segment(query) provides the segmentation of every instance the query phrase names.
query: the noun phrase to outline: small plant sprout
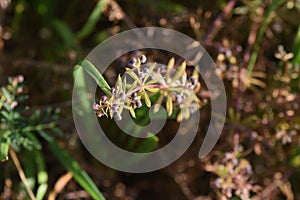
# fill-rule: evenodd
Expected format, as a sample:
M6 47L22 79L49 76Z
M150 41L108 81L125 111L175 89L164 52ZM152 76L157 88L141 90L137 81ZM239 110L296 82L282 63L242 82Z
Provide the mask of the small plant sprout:
M98 117L106 116L118 120L122 119L122 113L124 109L130 111L132 117L136 118L135 111L137 108L141 108L144 104L148 107L151 107L152 101L160 105L165 102L167 112L169 117L170 116L177 113L177 121L181 121L188 118L199 109L202 103L196 94L200 88L200 84L198 80L199 76L197 70L194 70L193 74L188 76L186 69L186 62L183 62L175 71L175 59L171 58L168 63L168 65L147 62L147 58L144 54L139 57L132 57L127 63L126 71L122 77L119 75L115 86L111 88L110 92L100 98L99 102L94 104L93 108L96 112ZM154 107L154 111L158 112L159 106Z

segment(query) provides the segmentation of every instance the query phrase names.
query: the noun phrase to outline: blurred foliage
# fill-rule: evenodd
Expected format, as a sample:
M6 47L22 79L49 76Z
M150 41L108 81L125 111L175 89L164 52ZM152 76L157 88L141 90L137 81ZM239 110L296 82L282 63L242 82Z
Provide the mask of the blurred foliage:
M106 168L87 159L80 145L73 142L73 128L68 127L63 135L64 147L74 150L80 165L91 165L92 176L97 177L96 186L74 160L57 144L57 140L48 131L55 131L58 124L51 121L60 120L51 110L30 114L14 103L20 100L6 101L12 97L13 87L3 87L1 93L1 160L5 160L10 148L19 156L28 158L21 161L28 184L38 198L46 197L55 184L49 180L52 176L56 180L59 176L47 166L58 165L45 152L44 143L92 198L103 198L96 187L103 188L108 199L235 199L299 199L300 193L300 114L300 94L300 23L300 0L257 0L253 1L245 0L188 1L170 0L151 1L117 0L82 1L32 0L0 0L0 81L3 86L8 75L24 74L34 97L24 102L37 102L41 99L50 102L68 101L71 97L67 95L62 96L55 93L50 97L45 95L57 84L63 94L70 94L72 82L60 77L65 72L72 74L73 66L80 60L95 46L110 36L131 28L147 26L158 26L175 29L200 41L201 45L210 53L217 65L219 74L225 82L228 101L228 112L225 126L219 142L211 154L200 160L188 153L171 166L159 171L158 181L155 182L155 173L146 174L142 176L123 174ZM171 120L167 124L168 128L163 134L150 137L142 142L130 139L113 126L108 126L107 130L116 144L138 152L147 152L164 145L173 137L169 131L177 124ZM10 166L10 160L0 166L4 173L0 175L0 187L1 197L22 198L19 194L24 190L24 184L18 183L19 179L6 171ZM117 74L125 72L126 58L115 62L112 70L105 79L109 83L117 82ZM61 198L80 198L77 185L70 183ZM172 56L166 53L153 53L147 58L166 64ZM197 95L202 100L209 103L210 99L204 88ZM136 115L144 124L148 120L141 117L144 107L136 111ZM82 76L79 83L84 89L89 87ZM83 73L81 66L77 65L73 75ZM67 105L63 110L65 118L71 114ZM191 152L198 151L198 146L195 144L190 148ZM200 130L198 138L201 142L204 131ZM204 128L207 122L205 118L200 123ZM86 110L91 110L91 105L84 105ZM158 96L154 95L151 100L157 100ZM204 115L209 114L203 106ZM9 85L15 84L12 78ZM97 71L92 73L97 77ZM54 81L49 85L49 79ZM38 105L43 105L43 100ZM42 72L35 74L37 70Z
M18 76L14 78L9 78L9 84L5 87L1 87L0 112L0 128L0 161L4 162L8 160L8 154L9 150L12 159L18 171L30 199L44 199L47 189L48 173L46 167L45 158L42 152L42 142L39 136L46 141L50 149L62 164L73 176L76 181L95 199L105 199L103 197L93 182L84 170L82 170L78 163L74 160L59 146L50 132L53 132L57 135L62 136L62 132L57 126L58 112L47 109L43 114L39 109L29 116L24 115L24 111L30 108L19 105L28 97L22 94L24 91L23 76ZM25 154L27 159L31 159L25 161L25 174L15 152L21 154ZM38 186L36 192L36 196L32 191L35 187L35 181L37 177ZM7 163L5 167L9 167Z

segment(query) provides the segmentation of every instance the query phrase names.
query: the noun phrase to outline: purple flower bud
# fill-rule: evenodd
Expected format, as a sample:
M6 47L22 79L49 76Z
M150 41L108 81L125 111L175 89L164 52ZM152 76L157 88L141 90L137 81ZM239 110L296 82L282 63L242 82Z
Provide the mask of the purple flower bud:
M120 97L121 99L125 99L126 97L126 95L123 91L121 94L120 92Z
M11 108L15 108L18 104L17 101L13 101L12 103L11 101L11 105L10 103Z
M137 93L136 92L132 93L131 97L132 96L133 97L137 97Z
M93 108L96 112L98 110L100 105L95 103L93 104Z
M131 97L132 95L132 100L135 101L139 100L137 96L137 93L135 92L133 93L132 93Z
M184 98L182 94L178 94L177 96L176 94L176 101L179 105L180 104L182 103Z
M128 61L127 66L130 68L136 67L135 66L137 63L137 59L136 58L132 58Z
M119 104L115 103L113 103L111 107L111 108L113 112L117 112L117 111L119 108Z
M24 77L22 75L18 75L20 76L17 76L18 82L20 83L24 81Z
M101 101L104 102L106 102L108 98L106 95L105 95L101 97Z
M135 97L131 100L136 101L140 100L139 99L138 97Z
M111 92L113 96L116 96L118 92L119 91L115 88L111 88Z
M189 79L192 85L195 86L197 83L197 81L195 77L190 77L190 79Z

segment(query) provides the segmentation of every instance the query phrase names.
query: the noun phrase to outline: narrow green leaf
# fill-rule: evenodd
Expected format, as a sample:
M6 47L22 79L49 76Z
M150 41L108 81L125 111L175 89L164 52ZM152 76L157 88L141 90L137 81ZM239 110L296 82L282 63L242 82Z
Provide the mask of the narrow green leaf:
M175 63L175 59L173 56L169 61L167 66L166 81L169 83L171 81L170 77L170 73L173 68L174 68Z
M36 176L35 178L36 172L36 166L35 162L32 161L36 158L34 158L33 150L31 151L26 151L25 154L26 159L24 159L24 161L23 166L26 178L29 185L32 190L35 188L36 180Z
M55 134L55 135L59 137L63 136L63 132L58 128L56 127L52 127L51 129Z
M145 102L147 106L147 107L151 107L151 101L147 93L145 91L143 95L143 96L145 100Z
M294 45L293 49L294 57L292 61L296 64L296 63L300 63L300 27L299 25L297 33L294 40Z
M116 85L121 88L122 86L122 80L120 75L119 73L117 80L117 84Z
M135 112L133 108L131 107L129 107L129 109L130 113L133 118L136 118Z
M169 116L171 116L173 111L173 106L172 97L169 93L167 96L166 107L168 115Z
M47 121L47 118L48 120L51 115L52 109L51 108L47 108L45 112L42 113L42 117L40 118L40 122L44 122Z
M151 88L145 87L145 90L150 91L148 92L155 93L157 92L161 89L157 88Z
M76 36L78 39L82 39L86 37L91 34L91 33L97 22L100 18L100 17L108 2L108 0L99 0L91 14L82 28L77 34Z
M72 173L75 180L90 194L93 199L98 200L105 200L105 199L92 180L84 170L80 167L78 163L69 156L66 151L59 146L55 141L49 143L49 147L52 152L58 159L61 163L68 171Z
M10 120L11 117L8 112L7 112L3 110L2 112L1 110L1 114L3 117L4 118L7 120Z
M253 49L247 69L247 74L250 76L252 72L257 59L258 53L260 46L261 41L265 33L265 30L272 16L272 14L281 4L285 2L285 0L274 0L268 9L263 17L263 20L259 30L258 33L256 40L254 44Z
M182 109L177 116L177 122L181 122L183 120L182 111Z
M126 72L132 79L138 82L140 82L140 78L138 77L136 73L135 73L131 70L130 70Z
M39 200L45 199L44 198L47 190L48 184L47 185L48 179L48 175L47 171L44 157L40 151L36 150L34 150L35 159L36 163L37 171L37 180L39 185L36 194L36 199Z
M108 95L111 95L110 90L111 89L109 85L106 81L102 75L98 70L90 61L86 60L84 60L80 65L85 71L89 73L90 77L91 75L97 83L100 88ZM76 66L75 68L78 67L80 66Z
M131 85L127 84L128 87L129 85L129 88L127 94L127 95L131 93L133 89L137 86L138 81L135 80Z
M157 136L152 133L148 133L149 137L148 137L142 141L140 145L135 149L135 152L142 153L150 152L154 150L155 150L158 145L159 139Z
M40 119L41 113L41 112L42 111L38 110L36 111L30 116L30 120L28 121L36 122L36 120Z
M66 48L71 48L75 46L75 44L76 40L74 35L72 31L68 25L63 21L58 19L52 19L52 25L55 30L61 38Z
M147 82L146 85L149 85L159 83L163 80L162 76L159 74L158 74L160 77L153 79Z
M147 74L145 76L143 80L143 83L144 85L152 73L157 64L155 63L153 63L149 68L149 70Z
M8 160L8 153L10 142L10 141L9 137L4 137L0 135L0 162L2 162Z
M174 77L172 77L172 82L174 82L178 80L185 72L186 68L186 62L183 62L179 67Z
M158 112L160 108L160 107L162 104L163 98L164 100L164 95L160 94L160 95L157 100L154 106L154 113Z
M52 138L48 133L43 130L37 130L37 131L41 137L43 137L47 142L48 140L48 142L52 140Z
M3 94L7 99L11 101L13 97L12 96L7 90L5 87L2 87L1 90Z

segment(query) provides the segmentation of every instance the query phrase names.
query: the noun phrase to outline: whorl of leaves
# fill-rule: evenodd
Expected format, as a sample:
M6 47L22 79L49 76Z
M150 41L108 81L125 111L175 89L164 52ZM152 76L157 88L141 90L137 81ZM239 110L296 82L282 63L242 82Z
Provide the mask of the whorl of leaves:
M188 118L200 108L201 102L196 95L196 93L200 88L200 84L198 80L199 75L196 69L189 78L186 72L186 62L184 62L175 70L175 58L170 58L168 65L146 62L146 56L142 55L143 56L131 58L128 62L126 70L122 78L119 74L116 84L107 95L102 96L99 102L95 103L93 107L99 117L104 116L121 120L123 110L126 109L130 111L132 117L136 118L135 109L139 108L144 104L148 107L152 106L151 97L158 93L160 95L154 103L160 105L165 102L166 109L169 117L173 114L175 110L178 110L177 121L181 121ZM159 106L154 107L154 111L158 112Z

